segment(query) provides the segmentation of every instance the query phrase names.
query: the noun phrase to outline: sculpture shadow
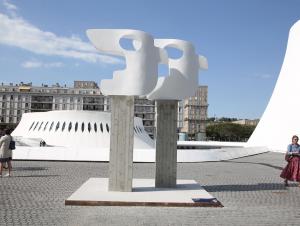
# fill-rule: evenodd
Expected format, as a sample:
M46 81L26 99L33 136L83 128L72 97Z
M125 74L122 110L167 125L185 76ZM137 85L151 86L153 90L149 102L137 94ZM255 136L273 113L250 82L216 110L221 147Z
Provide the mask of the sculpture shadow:
M250 162L234 161L230 161L226 160L221 162L229 163L233 163L248 164L254 164L261 165L273 168L278 170L282 170L284 168L282 167L266 163L254 162Z
M287 187L285 187L283 183L259 183L255 184L244 184L224 185L213 185L203 186L203 188L207 190L209 192L231 192L250 191L264 191L271 190L269 191L278 190L286 190L289 187L298 187L298 185L296 184L289 184L289 186Z
M37 171L48 170L48 168L44 167L13 167L13 171Z
M57 177L61 175L20 175L14 176L14 175L11 177L16 178L14 177L21 178L26 177L24 178L31 177L43 178L46 177L44 178L49 177Z
M169 191L192 190L204 190L198 185L200 184L177 184L175 188L157 188L153 186L154 187L148 186L150 187L133 187L132 191L135 192L150 192L165 191Z

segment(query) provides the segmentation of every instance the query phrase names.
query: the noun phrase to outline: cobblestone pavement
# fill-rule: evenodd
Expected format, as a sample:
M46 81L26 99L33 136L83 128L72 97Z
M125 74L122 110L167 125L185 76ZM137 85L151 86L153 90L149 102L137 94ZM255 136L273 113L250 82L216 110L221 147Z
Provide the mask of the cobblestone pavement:
M279 175L282 168L285 164L283 154L275 153L267 153L223 162L187 163L178 163L178 179L193 179L199 182L209 192L222 202L225 208L210 208L198 207L194 208L154 207L89 207L65 206L64 201L90 177L108 177L108 163L66 162L42 161L13 161L14 176L10 178L0 178L0 225L115 225L273 225L300 225L300 190L295 183L291 183L291 187L285 188ZM154 178L155 167L154 163L135 163L134 168L134 178Z

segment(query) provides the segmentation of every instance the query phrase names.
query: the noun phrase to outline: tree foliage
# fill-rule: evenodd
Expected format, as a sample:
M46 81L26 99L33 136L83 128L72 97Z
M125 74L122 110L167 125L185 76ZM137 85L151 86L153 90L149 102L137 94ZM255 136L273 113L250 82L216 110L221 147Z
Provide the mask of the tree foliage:
M206 129L206 133L207 137L211 140L226 141L247 141L248 139L251 135L255 128L255 126L245 125L236 124L227 122L221 122L223 123L211 124L213 125L208 125Z

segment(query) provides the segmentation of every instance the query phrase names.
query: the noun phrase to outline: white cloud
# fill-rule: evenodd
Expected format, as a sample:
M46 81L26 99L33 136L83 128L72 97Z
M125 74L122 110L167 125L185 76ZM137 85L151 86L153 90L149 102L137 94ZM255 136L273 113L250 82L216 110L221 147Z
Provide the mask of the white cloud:
M24 49L31 52L38 54L52 56L57 56L77 59L92 63L119 64L123 62L119 59L114 57L101 55L90 43L82 41L81 39L74 35L70 37L62 37L50 32L41 30L24 19L12 13L8 15L0 13L0 44L12 46ZM4 0L3 4L8 11L13 12L18 8L6 0Z
M3 0L3 4L5 8L9 11L16 11L17 9L17 7L11 3L10 4L9 0Z
M21 66L28 69L39 68L43 67L44 68L56 68L64 66L64 64L60 62L56 62L46 63L39 61L34 60L32 61L27 61L22 63Z

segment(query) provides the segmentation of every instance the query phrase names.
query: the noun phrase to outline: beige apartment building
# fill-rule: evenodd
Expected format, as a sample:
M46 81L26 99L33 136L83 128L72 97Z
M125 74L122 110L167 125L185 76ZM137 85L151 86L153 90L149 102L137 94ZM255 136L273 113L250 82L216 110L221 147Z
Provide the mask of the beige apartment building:
M97 84L93 81L74 81L74 87L68 87L57 84L50 86L43 84L40 86L33 86L31 83L9 84L10 85L0 84L0 129L7 127L15 127L20 120L23 113L30 112L39 112L55 110L80 110L103 111L110 111L110 98L102 94ZM180 102L178 108L178 132L184 132L193 140L205 135L207 112L207 86L200 86L194 96ZM150 137L154 137L156 131L155 120L155 102L144 98L140 98L136 97L134 111L136 117L142 118L144 126Z
M179 132L186 135L185 139L192 140L206 140L206 125L208 105L207 99L208 91L208 86L199 86L194 96L187 98L179 103L178 112L178 124Z

